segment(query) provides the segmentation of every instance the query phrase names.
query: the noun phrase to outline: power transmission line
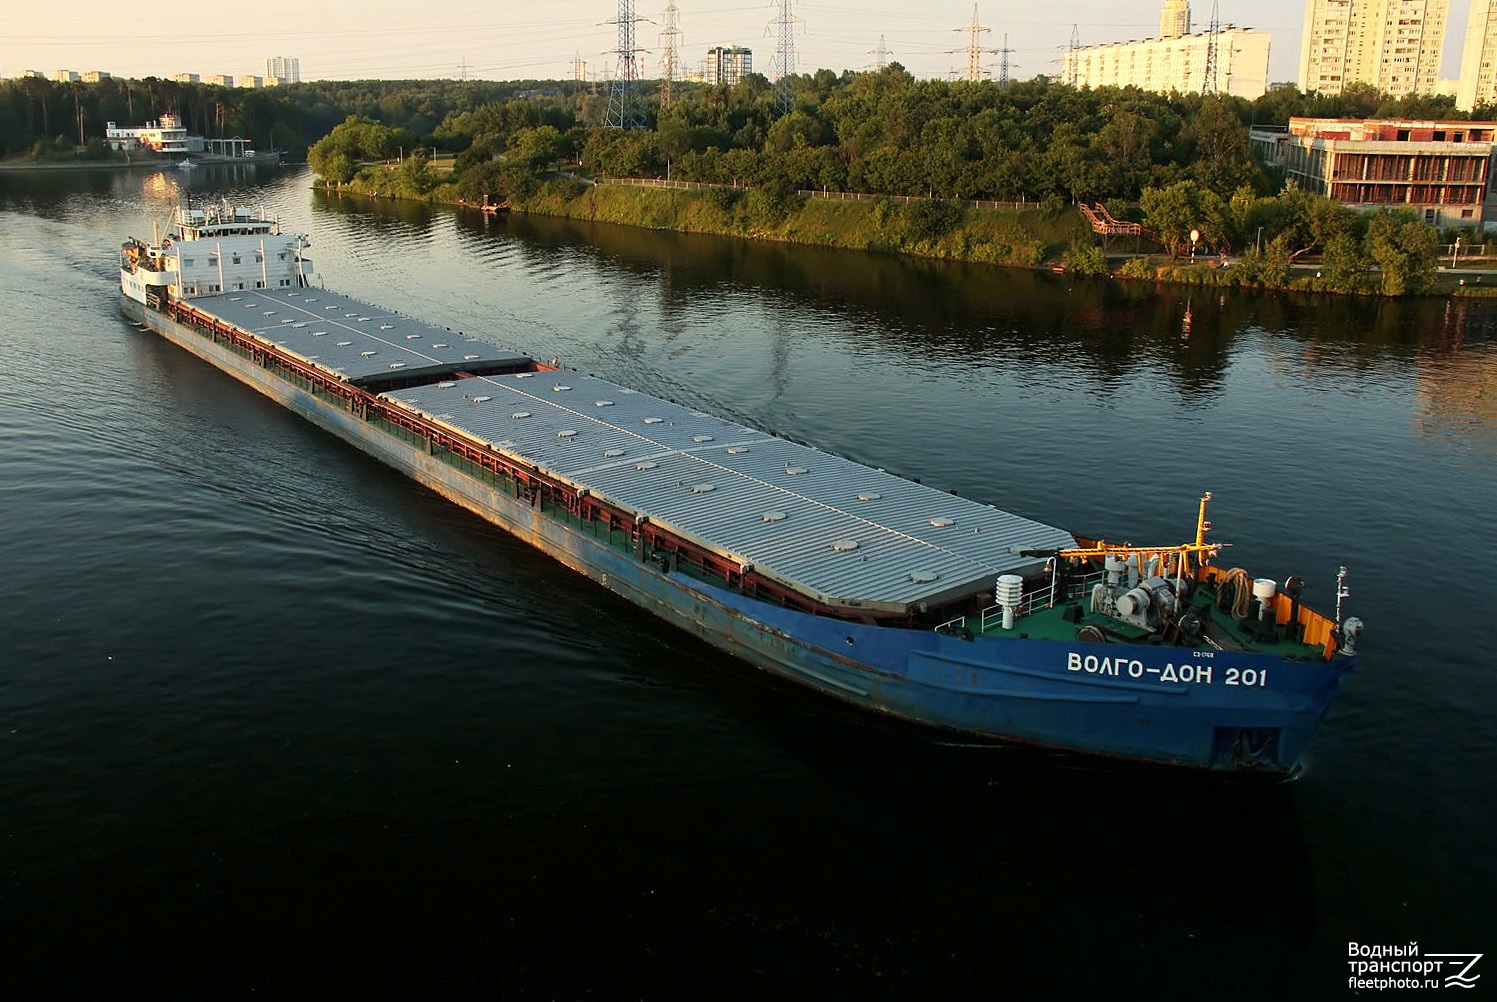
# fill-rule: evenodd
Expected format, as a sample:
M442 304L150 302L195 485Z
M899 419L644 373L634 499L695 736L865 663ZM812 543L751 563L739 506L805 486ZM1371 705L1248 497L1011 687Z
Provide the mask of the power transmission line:
M1202 94L1212 94L1218 92L1218 44L1221 28L1217 0L1213 0L1211 18L1207 35L1207 45Z
M1069 63L1066 73L1066 83L1073 88L1078 86L1079 63L1079 51L1081 47L1079 28L1079 24L1073 23L1071 36L1069 44Z
M967 33L969 37L968 44L965 49L947 50L953 53L966 52L968 59L966 79L973 82L980 81L983 76L981 60L984 53L993 52L997 50L983 48L980 43L982 34L988 32L989 28L979 25L978 8L974 3L972 24L965 28L955 30Z
M776 23L777 43L774 61L774 71L776 75L776 110L781 116L792 110L793 84L791 78L795 71L795 58L793 36L795 18L792 13L792 0L777 0L779 11Z
M638 51L635 45L635 25L640 19L634 15L634 0L618 0L618 16L612 23L617 24L618 36L618 71L612 84L604 122L605 127L628 129L642 128L645 124L638 93Z
M677 50L678 40L682 34L678 26L679 10L674 0L670 0L664 11L663 19L664 25L660 34L663 41L664 51L661 62L661 106L669 106L673 100L673 84L677 74L678 55Z

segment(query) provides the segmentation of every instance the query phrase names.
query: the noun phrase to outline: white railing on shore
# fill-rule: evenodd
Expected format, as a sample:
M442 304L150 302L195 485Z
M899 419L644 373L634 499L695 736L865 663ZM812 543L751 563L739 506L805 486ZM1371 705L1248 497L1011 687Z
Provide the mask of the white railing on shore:
M616 178L599 176L595 180L595 184L609 184L680 190L698 190L722 188L735 189L743 189L747 186L736 184L726 184L651 178Z
M938 200L973 208L990 209L1032 210L1041 208L1041 202L1020 199L1016 201L941 199L924 196L886 195L873 193L838 191L827 189L799 189L796 194L810 198L853 201L872 201L885 200L902 203L911 203ZM749 186L736 182L728 184L653 178L621 178L598 176L593 183L677 190L731 189L746 190Z
M910 203L937 200L973 208L1026 210L1039 209L1041 202L1024 200L1015 201L938 199L933 196L910 196L824 190L800 189L797 194L808 197L835 200L866 201L886 200L895 202Z

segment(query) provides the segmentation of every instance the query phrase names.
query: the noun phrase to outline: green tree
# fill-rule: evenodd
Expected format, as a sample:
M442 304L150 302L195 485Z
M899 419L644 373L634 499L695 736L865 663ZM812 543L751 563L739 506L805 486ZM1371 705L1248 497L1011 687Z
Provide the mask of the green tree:
M1069 273L1080 276L1105 276L1109 271L1105 254L1099 246L1089 241L1073 240L1064 254L1063 259L1064 266Z
M437 178L431 166L425 148L418 147L404 157L399 170L400 184L405 191L418 197L423 196L437 184Z
M1380 211L1370 218L1365 243L1366 252L1381 270L1380 287L1384 295L1394 296L1427 293L1435 287L1438 261L1437 235L1434 229L1415 219Z
M1192 181L1181 181L1164 188L1145 188L1139 201L1148 225L1157 232L1162 243L1172 255L1178 256L1190 246L1189 235L1193 229L1200 231L1202 248L1214 247L1222 239L1225 216L1224 203L1215 194Z
M1324 250L1320 275L1321 285L1329 291L1344 293L1366 292L1370 286L1368 271L1370 263L1359 241L1347 233L1340 233L1332 237L1327 243Z

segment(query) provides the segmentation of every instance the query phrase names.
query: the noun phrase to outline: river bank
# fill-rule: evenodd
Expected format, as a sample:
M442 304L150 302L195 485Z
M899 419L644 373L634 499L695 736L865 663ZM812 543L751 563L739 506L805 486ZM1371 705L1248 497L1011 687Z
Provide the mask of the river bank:
M21 172L32 171L95 170L113 170L160 169L168 164L175 162L138 160L132 161L90 161L86 160L68 161L0 161L0 170Z
M507 202L511 211L680 232L735 237L1070 273L1076 277L1231 288L1248 288L1380 297L1422 294L1482 298L1497 297L1497 281L1484 286L1483 275L1497 276L1497 261L1467 258L1464 268L1437 267L1439 257L1430 257L1409 287L1388 291L1379 268L1369 259L1352 288L1344 273L1325 267L1316 255L1273 261L1269 253L1190 259L1140 250L1118 255L1101 244L1079 209L1056 200L1023 208L998 208L934 199L830 199L803 192L781 193L762 188L649 186L596 182L572 175L553 176ZM395 171L365 171L350 184L324 186L337 193L408 200ZM432 187L421 201L475 210L479 206L462 196L457 184L448 181Z

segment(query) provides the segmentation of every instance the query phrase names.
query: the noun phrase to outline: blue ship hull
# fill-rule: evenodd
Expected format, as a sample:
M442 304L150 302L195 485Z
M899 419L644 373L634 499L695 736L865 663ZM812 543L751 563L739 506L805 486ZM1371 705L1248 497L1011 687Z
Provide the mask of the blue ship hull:
M1237 651L980 636L968 639L927 630L868 625L806 613L760 601L626 553L412 445L185 326L124 297L127 315L291 409L638 605L734 656L844 702L916 723L955 732L1141 761L1211 770L1286 773L1295 771L1354 659L1298 660Z

